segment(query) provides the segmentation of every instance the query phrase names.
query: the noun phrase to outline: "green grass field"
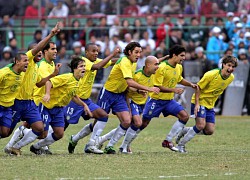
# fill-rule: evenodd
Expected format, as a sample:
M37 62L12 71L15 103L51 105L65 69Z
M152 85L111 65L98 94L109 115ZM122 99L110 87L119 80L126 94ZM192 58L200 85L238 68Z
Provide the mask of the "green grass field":
M83 149L88 139L88 137L79 141L77 148L76 146L75 154L69 155L67 151L68 141L69 136L75 133L90 121L82 121L77 125L73 125L68 128L63 139L57 142L51 146L51 151L55 154L46 156L38 156L34 155L29 152L29 146L23 148L23 154L19 157L6 155L2 150L0 153L1 162L0 164L1 174L0 179L82 179L250 179L250 136L250 116L236 117L223 117L217 116L216 129L215 134L211 136L197 136L186 146L187 154L180 154L161 147L161 143L175 121L173 117L154 119L148 127L138 137L132 144L133 154L100 155L84 154ZM114 128L118 125L118 121L115 117L111 117L105 129L105 133ZM0 139L0 147L3 149L9 139ZM191 118L188 124L190 126L195 123ZM117 150L121 142L115 146Z

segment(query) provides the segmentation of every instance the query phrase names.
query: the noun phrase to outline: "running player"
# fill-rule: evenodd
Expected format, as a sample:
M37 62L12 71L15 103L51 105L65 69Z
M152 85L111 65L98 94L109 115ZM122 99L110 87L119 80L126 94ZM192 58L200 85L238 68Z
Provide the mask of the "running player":
M217 99L234 79L234 75L232 74L237 66L237 58L231 55L227 55L222 58L222 69L215 69L207 72L198 83L198 87L197 91L193 94L191 102L191 116L195 117L196 124L192 127L185 127L179 134L176 139L176 143L178 144L177 149L178 147L179 152L184 153L186 152L185 147L186 143L192 139L196 134L207 135L212 135L215 130L215 115L214 106Z
M125 47L124 52L125 56L120 58L116 63L111 71L109 76L104 86L99 95L98 101L98 105L102 107L108 114L112 108L113 114L116 114L121 123L116 130L113 137L109 142L104 151L105 153L114 155L115 151L113 147L120 138L125 134L126 130L130 127L131 119L128 106L126 102L125 92L128 87L132 87L134 88L152 92L159 93L159 88L155 87L147 87L139 84L133 80L133 75L135 72L136 67L136 63L140 55L142 50L140 44L137 42L131 42ZM97 138L99 137L106 125L108 118L97 121L93 129L93 132L90 138L89 145L95 145Z
M120 48L117 47L109 56L102 60L102 59L97 58L98 52L98 46L92 43L88 43L85 48L85 57L81 57L85 60L86 65L86 69L84 77L80 80L79 84L79 88L78 95L81 99L81 100L87 104L95 119L104 120L108 118L108 114L99 106L92 102L90 98L92 88L96 74L99 69L108 67L113 64L118 60L116 59L111 61L111 59L117 56L121 52ZM85 112L83 107L78 105L72 101L71 101L69 105L65 107L64 111L66 119L65 124L65 130L68 124L77 124L80 117L86 118ZM68 149L69 153L73 153L78 141L91 133L93 129L93 124L89 123L79 131L76 135L72 135L69 142ZM88 146L85 150L86 153L95 153L99 154L104 153L95 147L97 146Z
M0 70L0 123L0 138L5 138L9 136L11 131L12 117L13 112L11 107L13 106L15 98L17 96L21 86L22 80L23 82L24 73L22 72L26 72L28 67L29 62L28 59L27 55L23 53L19 53L15 56L14 61L14 63L1 69Z
M150 121L153 117L158 117L162 112L164 116L173 115L179 119L175 122L166 138L162 143L162 147L168 148L174 151L178 151L172 142L172 140L182 129L188 120L189 119L189 115L181 105L174 100L174 93L182 94L184 90L176 87L177 83L194 88L195 90L198 86L186 80L182 76L182 63L185 59L185 47L178 45L176 45L169 49L169 56L170 54L169 60L165 61L160 64L159 68L154 76L154 86L159 87L160 93L158 94L154 93L150 94L150 100L146 103L145 108L143 114L143 121L142 125L140 129L142 130L147 127Z

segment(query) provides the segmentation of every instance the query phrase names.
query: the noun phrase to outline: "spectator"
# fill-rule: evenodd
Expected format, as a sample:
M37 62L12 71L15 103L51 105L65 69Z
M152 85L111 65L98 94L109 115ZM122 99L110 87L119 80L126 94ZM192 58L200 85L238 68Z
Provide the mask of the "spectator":
M102 41L104 42L107 38L108 40L109 35L109 31L107 23L107 18L105 17L101 17L99 22L100 22L95 31L95 35L97 39Z
M60 30L60 32L56 34L56 46L58 47L62 46L66 46L67 50L70 50L71 49L71 45L69 39L69 35L68 30Z
M137 65L136 70L144 68L142 67L145 66L145 61L146 57L145 53L146 47L142 47L142 51L140 55L140 56L137 61Z
M67 17L69 14L69 10L68 6L64 3L64 0L57 0L57 4L56 5L50 12L48 16L49 17Z
M156 34L157 39L156 42L156 47L158 47L161 41L165 41L165 39L167 35L171 35L171 30L174 26L175 25L171 22L171 18L167 15L166 15L163 23L160 24L157 29ZM167 31L168 29L168 33Z
M146 47L148 44L152 50L154 50L156 46L155 43L155 41L154 40L149 38L149 35L147 31L144 31L143 33L143 37L139 42L142 47Z
M220 58L220 54L222 50L223 52L223 41L219 38L220 32L221 34L221 29L218 27L214 27L212 30L212 35L209 39L207 45L207 56L208 60L212 61L213 67L216 68L218 67L218 63Z
M90 6L91 0L74 0L74 2L73 6L75 6L75 8L74 10L75 12L72 12L76 15L84 15L91 14L91 11Z
M81 31L80 27L81 29L81 24L79 20L78 19L74 19L71 25L71 30L69 32L70 36L69 34L70 42L79 41L82 29Z
M93 9L93 13L99 13L107 15L107 14L111 15L109 14L114 14L115 12L115 11L113 7L117 7L113 5L115 4L112 4L110 0L92 0L91 3L91 9Z
M205 48L206 48L208 40L211 35L211 32L213 31L211 31L214 26L214 22L213 17L206 17L205 24L206 27L203 29L204 36L203 37L202 47Z
M80 41L76 41L72 44L73 54L73 55L82 56L82 45Z
M200 47L196 47L195 50L195 56L194 60L197 61L201 62L202 72L202 77L204 73L205 75L205 73L213 68L211 61L207 60L205 53L204 55L204 51L203 47L199 46Z
M38 44L42 39L42 31L40 30L36 30L33 35L33 39L30 43L29 41L28 47L29 46L32 44Z
M249 13L250 11L250 4L249 0L239 0L238 13L247 12Z
M182 39L182 31L181 33L180 29L176 28L172 28L174 29L171 29L171 34L169 38L169 47L173 47L173 46L178 44L179 45L184 45Z
M50 33L50 29L45 18L41 18L43 19L40 19L38 29L42 31L42 39L43 39Z
M12 26L14 23L13 17L18 16L19 8L18 4L16 0L1 0L0 3L0 17L4 17L6 14L10 18L10 22Z
M174 26L175 26L183 32L183 34L182 38L186 41L187 41L188 35L188 29L185 27L188 26L188 25L185 20L183 14L179 14L175 24Z
M147 31L149 35L149 38L154 39L156 38L156 31L155 27L156 25L155 18L151 15L147 15L146 18L146 24L142 26L147 30Z
M181 12L181 8L179 2L176 0L169 0L168 4L166 4L166 5L162 7L161 12L163 14L179 14Z
M127 19L123 19L122 22L122 24L119 31L119 37L122 41L123 39L125 34L130 33L132 33L133 27L132 25L131 27L129 20Z
M9 40L9 45L12 51L12 56L15 57L19 50L19 48L17 46L17 42L16 38L12 38L10 39Z
M39 13L40 13L40 17L41 16L45 16L45 7L41 7L40 11L41 10L40 12L39 11L39 3L41 3L41 1L37 0L32 0L32 4L27 6L25 10L25 15L23 16L28 17L37 17L35 18L39 17Z
M84 28L81 32L80 37L80 41L83 47L84 45L85 47L86 41L86 40L90 40L88 39L95 34L95 30L93 29L92 29L95 25L92 18L88 18Z
M120 47L122 48L120 49L124 49L125 46L124 45L122 41L120 40L118 35L112 35L114 36L110 39L108 45L109 43L109 48L108 48L110 52L114 52L113 51L117 46Z
M200 46L202 41L203 41L203 34L204 36L202 29L199 28L199 22L197 18L196 17L192 17L191 19L191 23L192 29L191 27L188 31L188 43L191 48L194 48Z
M151 0L149 4L149 9L150 13L149 14L151 13L156 14L160 13L163 6L164 7L167 3L169 1L163 0Z
M5 46L7 47L4 47L1 60L0 63L0 68L1 68L13 62L13 59L12 50L9 46Z
M3 43L5 44L7 43L9 39L14 38L15 38L15 33L13 29L12 25L10 21L10 16L8 15L4 15L2 18L2 23L0 24L0 28L5 28L2 30L0 30L0 32L2 39Z
M203 15L207 15L211 13L212 11L212 2L209 0L202 0L201 6L200 9L200 14Z
M128 6L124 8L123 14L133 16L138 16L140 13L140 8L137 4L137 1L135 0L129 0L129 4Z
M133 38L135 41L139 41L140 38L142 38L142 32L143 32L141 20L138 18L136 18L134 22L134 24L133 29L134 27L133 31L132 35L133 33Z
M237 9L237 4L234 4L234 1L228 0L223 0L219 1L219 5L218 3L219 8L225 12L235 12Z
M211 10L210 14L223 15L224 15L224 11L220 9L217 3L215 2L213 2L212 5L212 12Z
M116 15L113 19L113 23L109 30L109 38L112 38L114 34L115 35L119 35L120 29L120 18L117 16Z
M68 73L71 71L70 67L68 65L70 62L70 58L68 54L67 56L67 51L66 46L62 46L58 47L58 53L55 61L55 65L57 63L62 63L62 65L60 69L59 74Z
M250 48L250 32L246 32L244 36L245 40L244 40L246 47L245 46L246 49ZM250 56L250 53L249 54Z
M199 7L196 7L197 4L195 0L188 0L188 1L184 10L183 14L196 14L196 8L198 11Z

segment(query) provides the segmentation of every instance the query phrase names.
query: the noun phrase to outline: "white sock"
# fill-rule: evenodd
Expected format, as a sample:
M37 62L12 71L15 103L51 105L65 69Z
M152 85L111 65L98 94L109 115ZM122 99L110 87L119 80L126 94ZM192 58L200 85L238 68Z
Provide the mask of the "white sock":
M33 132L30 128L29 131L26 132L26 133L21 140L16 143L13 147L17 149L21 149L23 147L36 140L38 136L35 134Z
M130 145L138 136L141 131L139 128L136 132L136 133L132 138L130 142L129 142L127 146L131 146Z
M119 140L123 135L124 137L124 135L126 132L126 130L125 130L119 125L116 130L114 134L110 140L107 146L107 147L112 146L114 146Z
M124 149L127 149L128 144L130 144L134 138L135 135L136 137L136 131L135 131L130 127L129 127L126 132L124 139L121 146L120 147Z
M36 143L32 145L37 149L41 149L41 147L47 146L55 142L54 137L53 139L51 132L50 135L49 133L45 139L42 139L40 140Z
M172 127L172 128L166 138L167 141L172 142L172 139L182 130L185 125L178 120L177 120Z
M180 141L178 145L180 146L184 146L187 142L194 138L194 136L197 134L194 130L192 126L191 129L190 127L188 131Z
M50 126L52 125L49 125L48 134L50 133L51 134L54 132L52 127Z
M103 131L103 130L105 127L107 123L108 122L99 121L98 120L94 126L93 131L90 138L90 142L95 142L99 137Z
M90 124L88 124L82 128L77 134L73 136L72 140L73 142L77 142L81 139L85 137L91 133Z
M104 135L99 138L99 143L102 144L107 141L111 139L111 138L114 134L116 130L116 128L112 130L111 131Z
M25 127L22 125L20 126L14 131L13 135L10 140L7 144L6 147L12 147L16 142L20 140L20 136L22 133L22 131Z

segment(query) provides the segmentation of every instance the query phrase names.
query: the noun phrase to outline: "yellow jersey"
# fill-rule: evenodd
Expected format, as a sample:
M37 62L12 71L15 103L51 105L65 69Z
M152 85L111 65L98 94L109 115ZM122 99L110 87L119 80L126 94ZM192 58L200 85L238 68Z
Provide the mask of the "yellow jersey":
M215 103L218 98L228 86L234 79L234 75L232 74L226 79L224 79L221 75L221 69L214 69L205 73L201 80L196 84L198 84L200 88L200 92L199 103L200 105L205 107L209 109L211 109L214 107ZM193 94L191 101L194 105L195 103L195 94Z
M168 62L169 61L163 61L159 66L159 67L154 76L153 81L154 86L162 86L168 88L175 88L178 83L183 79L182 75L182 71L183 71L182 65L178 64L175 67L170 65ZM154 99L167 100L172 100L174 97L174 92L168 93L164 92L160 92L159 94L154 93L150 93L150 97Z
M36 86L37 78L38 74L37 73L38 66L37 65L34 61L33 59L34 57L32 54L31 50L29 50L26 54L28 57L29 62L27 70L24 74L23 82L22 82L19 93L16 98L16 99L23 100L29 100L33 99L33 95L35 84Z
M152 87L153 85L153 75L149 76L145 75L143 71L143 69L140 69L136 71L134 75L133 80L140 84L148 87ZM131 90L129 90L127 95L131 100L137 104L142 105L144 105L146 102L148 98L148 94L146 97L143 97L143 95Z
M66 73L68 74L64 74L56 76L50 79L51 82L53 86L53 88L51 88L50 95L50 101L48 102L44 102L41 98L41 103L46 107L49 109L51 109L54 107L62 107L68 105L71 100L73 96L76 96L78 88L79 88L79 80L78 80L74 77L73 73ZM45 93L45 91L43 95L44 97Z
M38 68L38 82L42 80L42 78L46 78L47 77L54 72L55 68L55 65L53 61L51 62L53 63L48 63L45 59L44 57L38 64L37 62ZM45 86L44 86L40 88L39 88L36 86L34 86L34 94L33 99L34 97L34 103L35 101L36 105L40 105L39 104L42 96L43 97L45 93Z
M131 62L126 56L122 57L116 62L116 63L112 69L108 78L105 84L104 85L105 89L106 89L111 92L116 93L120 93L124 92L127 88L128 87L127 83L125 79L128 78L133 78L133 75L136 70L136 63Z
M19 92L21 83L22 83L24 74L23 72L19 74L18 74L13 71L12 64L9 64L9 65L1 69L0 70L0 105L5 107L9 107L13 105L14 103L14 101Z
M84 99L88 99L90 97L95 78L96 76L97 70L91 70L91 69L93 65L98 63L102 61L102 59L97 58L96 61L93 62L88 59L84 57L81 58L85 60L86 67L85 68L85 72L83 78L80 79L79 84L79 89L78 93L77 93L80 98ZM110 61L103 67L105 68L109 67L111 65L111 61Z

